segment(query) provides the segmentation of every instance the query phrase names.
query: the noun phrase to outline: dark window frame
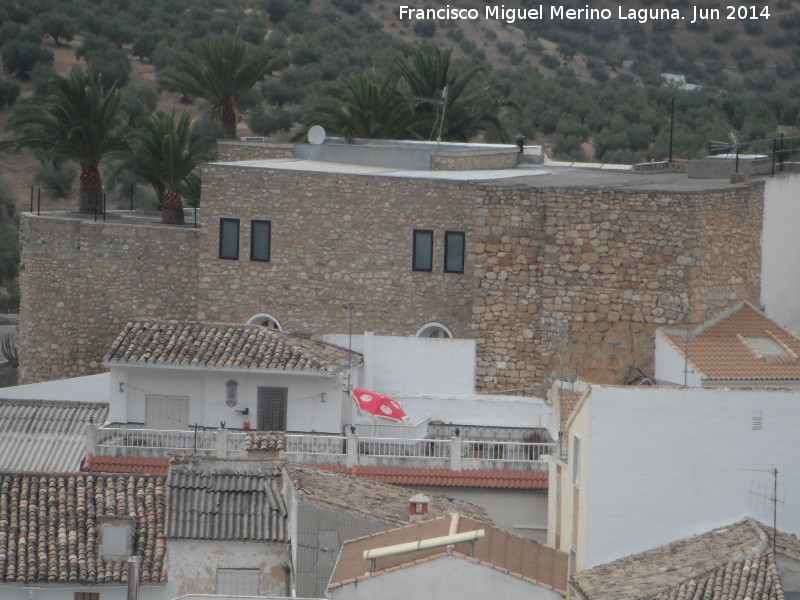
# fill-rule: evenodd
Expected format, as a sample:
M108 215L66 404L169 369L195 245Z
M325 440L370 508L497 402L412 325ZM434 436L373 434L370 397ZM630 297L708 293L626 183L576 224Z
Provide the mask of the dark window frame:
M240 219L232 218L220 218L219 249L219 258L225 260L239 260L240 228ZM236 251L235 256L227 256L223 254L224 227L224 223L236 223Z
M433 271L433 258L434 236L434 231L430 229L413 229L412 256L412 271L429 272ZM429 265L425 267L418 266L417 259L418 236L422 234L428 234L430 237L429 250L430 256L429 261Z
M256 262L271 262L271 220L255 219L250 221L250 260ZM255 234L255 225L267 225L267 239L266 258L257 258L254 256L255 242L256 237Z
M444 251L443 268L445 273L454 273L463 274L465 269L465 254L466 236L464 231L445 231L444 244ZM451 237L461 237L460 269L448 269L448 260L450 257L449 241Z

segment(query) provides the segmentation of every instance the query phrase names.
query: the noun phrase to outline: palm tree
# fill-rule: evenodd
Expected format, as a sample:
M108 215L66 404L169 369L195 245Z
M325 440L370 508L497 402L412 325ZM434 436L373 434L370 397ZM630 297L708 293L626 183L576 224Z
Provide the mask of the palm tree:
M444 51L435 46L428 45L417 49L409 59L397 58L395 64L407 89L408 101L413 108L413 131L422 139L438 139L440 129L442 139L455 139L467 141L482 131L491 131L498 137L503 137L503 130L499 115L502 108L512 104L494 97L488 89L481 89L476 86L483 69L478 65L458 70L454 69L451 60L452 48Z
M355 78L347 81L341 86L328 89L324 94L335 101L335 105L322 105L314 108L305 122L320 124L332 132L345 136L350 143L355 137L394 139L408 135L408 125L410 116L406 102L397 89L397 79L392 77L381 79L374 75L359 73Z
M236 126L239 119L239 104L241 96L271 72L277 61L270 52L265 51L252 53L248 52L246 43L238 36L212 38L198 45L198 56L179 58L173 70L159 75L159 82L162 86L179 90L187 95L204 98L211 103L212 116L220 119L223 127L223 138L228 139L236 139Z
M184 224L182 196L199 186L199 176L195 170L198 165L210 159L212 142L201 140L191 145L190 140L191 120L185 112L176 123L175 112L167 114L160 112L144 119L133 135L133 149L123 166L131 171L152 185L159 199L163 224Z
M120 95L116 88L104 93L102 82L97 74L90 68L86 71L74 66L67 77L55 75L50 79L47 93L28 102L26 108L11 119L8 128L15 137L3 146L36 150L58 159L72 160L80 165L79 208L81 213L92 214L102 207L103 186L98 166L104 157L120 154L126 151Z

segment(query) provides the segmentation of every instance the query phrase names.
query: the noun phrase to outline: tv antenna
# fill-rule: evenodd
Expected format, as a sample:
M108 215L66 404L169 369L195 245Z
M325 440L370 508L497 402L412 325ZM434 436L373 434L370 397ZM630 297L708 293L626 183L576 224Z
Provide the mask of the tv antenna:
M728 133L728 141L710 141L710 149L712 153L718 154L722 153L727 154L738 154L741 148L741 144L735 132L732 131Z
M689 354L691 302L691 290L676 296L665 294L659 297L656 303L658 307L675 311L677 315L674 320L677 323L684 321L685 330L684 365L684 386L688 386L689 360Z
M433 129L435 128L438 120L439 128L437 138L437 151L438 149L438 145L441 141L443 126L445 119L448 95L448 88L446 85L442 91L442 95L440 99L415 96L414 99L418 102L417 106L424 104L431 104L437 107L441 107L442 108L441 115L441 119L438 118L438 108L437 109L437 119L434 123ZM431 135L434 133L432 128Z
M776 553L777 523L777 512L778 504L785 505L785 489L784 492L784 497L782 500L778 498L778 475L779 471L776 467L770 470L762 469L743 469L741 470L765 473L771 474L773 477L772 491L770 495L767 485L762 489L760 483L756 489L751 481L751 488L750 495L756 498L760 498L772 503L773 521L773 557Z

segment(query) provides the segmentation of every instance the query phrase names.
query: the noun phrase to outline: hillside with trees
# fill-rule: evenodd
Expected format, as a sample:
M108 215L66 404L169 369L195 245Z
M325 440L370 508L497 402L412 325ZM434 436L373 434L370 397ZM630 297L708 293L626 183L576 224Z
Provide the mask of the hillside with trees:
M692 22L687 20L554 19L399 20L397 4L371 0L0 0L0 139L8 142L0 170L0 205L27 206L30 185L41 188L44 208L78 208L95 208L101 190L109 195L109 203L144 208L169 207L174 219L184 199L196 203L199 186L193 165L209 157L209 145L215 138L257 135L280 141L302 138L311 124L323 124L331 135L411 138L459 140L513 141L520 134L558 159L625 163L664 158L669 151L670 115L674 104L673 156L689 158L707 153L710 140L723 139L733 130L743 142L797 134L800 127L800 1L776 0L754 18ZM59 115L80 72L91 79L93 98L71 98L76 102L113 103L105 113L109 147L99 155L75 154L74 140L58 142L58 129L41 115ZM694 6L723 8L721 1L637 0L625 3L626 9L671 8L690 14ZM665 87L662 73L673 73L692 85L694 92ZM17 246L6 233L14 228L0 223L0 251ZM168 177L155 168L166 159L182 166ZM554 4L520 0L512 7L526 9ZM482 12L487 3L466 0L458 5ZM590 6L616 10L620 3L596 0ZM565 1L558 5L580 9L585 2ZM439 116L445 101L447 117L442 125Z

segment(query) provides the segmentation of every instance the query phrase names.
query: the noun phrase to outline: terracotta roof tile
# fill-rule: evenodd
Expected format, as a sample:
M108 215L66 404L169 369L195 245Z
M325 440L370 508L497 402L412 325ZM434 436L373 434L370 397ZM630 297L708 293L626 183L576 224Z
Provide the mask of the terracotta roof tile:
M774 559L771 542L772 530L750 519L746 519L736 524L721 528L574 574L572 584L586 600L721 600L746 597L752 600L782 600L784 596ZM778 552L798 556L800 542L796 537L779 534Z
M36 474L0 473L0 583L45 584L49 583L118 584L127 582L126 558L104 558L101 554L99 521L104 517L131 517L134 526L133 553L141 557L141 583L157 583L167 581L164 566L166 551L165 536L166 490L164 477L131 475L65 474Z
M108 456L95 456L91 453L87 453L82 470L83 471L105 473L128 474L142 474L165 475L169 472L170 458Z
M398 485L489 488L498 489L537 489L546 490L548 486L548 473L544 471L484 470L469 470L455 471L448 469L414 468L410 467L358 466L352 468L341 465L307 465L315 468L337 473L343 473L369 480Z
M474 541L455 544L452 552L445 552L441 546L406 552L368 560L363 558L363 551L449 535L454 517L445 517L421 522L345 542L328 586L328 590L399 569L406 569L420 563L438 559L449 554L555 590L562 594L566 593L568 558L566 554L533 541L495 527L489 523L458 515L455 519L457 533L461 533L483 529L486 535ZM376 568L370 572L371 560Z
M114 342L104 360L110 364L207 367L238 369L263 369L336 374L352 364L361 364L362 356L334 345L302 338L264 327L232 324L192 323L165 321L140 321L129 323Z
M390 526L396 526L408 523L409 500L417 492L397 486L369 480L343 473L330 472L316 467L287 464L286 469L287 474L300 494L309 501L332 507L339 510L351 512ZM445 515L455 512L487 522L491 522L484 508L473 504L437 495L430 495L429 515L433 517Z
M774 381L800 380L800 338L746 301L741 307L730 315L690 336L689 340L676 329L664 330L665 337L683 357L688 352L688 361L697 372L710 380L733 381L765 380ZM746 341L747 336L765 338L786 350L784 355L765 356L760 354L755 347Z

